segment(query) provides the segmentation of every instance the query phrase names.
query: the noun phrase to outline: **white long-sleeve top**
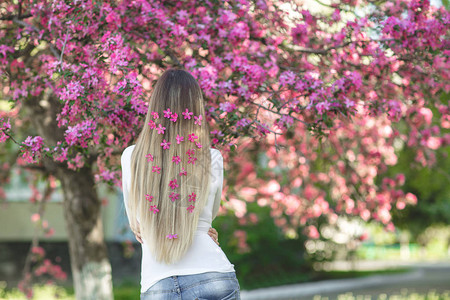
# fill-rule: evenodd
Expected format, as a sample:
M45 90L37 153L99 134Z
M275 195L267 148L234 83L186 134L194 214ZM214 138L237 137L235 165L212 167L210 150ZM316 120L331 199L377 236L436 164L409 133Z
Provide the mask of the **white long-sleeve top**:
M200 215L197 229L194 235L193 243L183 258L176 263L169 265L157 262L152 255L146 245L147 241L143 240L142 249L141 278L141 292L144 292L159 280L170 276L195 274L207 272L233 272L234 268L222 250L212 239L207 233L211 225L212 221L216 216L219 209L221 197L223 181L223 158L219 150L210 148L211 154L211 176L210 191L208 201ZM135 145L131 145L124 150L121 157L123 198L127 216L129 220L129 213L127 203L131 177L131 155Z

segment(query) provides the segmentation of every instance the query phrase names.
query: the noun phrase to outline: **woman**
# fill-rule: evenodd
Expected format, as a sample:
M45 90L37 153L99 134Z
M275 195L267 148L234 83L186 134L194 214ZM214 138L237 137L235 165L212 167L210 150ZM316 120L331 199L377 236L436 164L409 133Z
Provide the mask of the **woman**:
M209 128L206 121L202 93L200 88L194 77L186 71L173 69L165 72L156 83L150 101L144 127L138 137L136 144L128 147L123 151L121 159L123 191L126 211L131 228L142 245L141 286L141 299L239 299L239 287L234 268L221 249L208 234L211 224L219 209L223 179L223 158L218 150L210 148Z

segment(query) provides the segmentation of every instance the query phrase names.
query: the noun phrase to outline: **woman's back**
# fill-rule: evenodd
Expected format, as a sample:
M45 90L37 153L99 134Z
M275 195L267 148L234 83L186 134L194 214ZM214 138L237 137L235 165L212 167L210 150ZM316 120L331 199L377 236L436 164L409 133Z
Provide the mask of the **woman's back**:
M207 272L234 272L234 267L229 261L221 249L211 238L207 233L211 225L212 221L217 214L220 204L223 180L223 159L220 151L210 148L211 157L210 180L210 188L207 202L200 214L197 229L192 244L182 259L173 264L165 264L157 261L150 251L146 244L148 241L144 240L142 247L141 282L141 292L144 292L159 280L175 275L180 275L197 274ZM127 208L128 192L130 186L131 174L131 155L136 145L131 145L124 150L121 159L122 167L124 202L128 218L130 213Z
M239 286L233 266L220 248L208 234L211 223L219 210L223 179L223 159L219 151L210 148L211 142L208 122L211 118L206 113L202 91L195 78L188 71L172 69L165 71L154 85L143 127L134 145L127 147L122 154L122 179L125 208L131 228L142 245L141 284L141 299L239 299Z

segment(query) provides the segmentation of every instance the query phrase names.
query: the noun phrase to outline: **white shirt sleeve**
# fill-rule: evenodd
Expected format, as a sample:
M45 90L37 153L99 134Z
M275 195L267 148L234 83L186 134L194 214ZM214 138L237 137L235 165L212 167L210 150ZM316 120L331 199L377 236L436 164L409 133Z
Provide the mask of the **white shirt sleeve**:
M122 180L122 188L124 204L126 212L128 218L129 220L128 200L128 196L129 184L128 180L130 179L130 160L131 156L130 150L129 152L130 146L123 151L121 158Z
M219 150L217 150L218 155L216 155L215 160L216 161L212 162L213 166L213 172L215 172L215 176L217 176L218 183L218 187L215 193L213 210L212 213L212 219L214 220L218 213L221 202L221 198L223 186L223 158Z

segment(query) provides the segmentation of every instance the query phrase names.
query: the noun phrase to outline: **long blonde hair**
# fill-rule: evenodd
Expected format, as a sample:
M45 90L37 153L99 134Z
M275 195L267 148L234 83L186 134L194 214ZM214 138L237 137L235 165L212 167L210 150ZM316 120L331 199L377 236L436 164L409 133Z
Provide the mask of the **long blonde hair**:
M209 131L205 116L205 112L201 90L195 78L185 70L171 69L164 72L157 82L151 96L144 126L136 141L136 145L131 157L131 182L128 202L130 214L130 224L133 231L139 228L144 241L157 261L171 264L182 258L192 243L197 226L200 213L207 202L209 193L211 160ZM169 149L162 148L166 142ZM167 109L170 109L170 118ZM175 113L177 117L175 122Z

